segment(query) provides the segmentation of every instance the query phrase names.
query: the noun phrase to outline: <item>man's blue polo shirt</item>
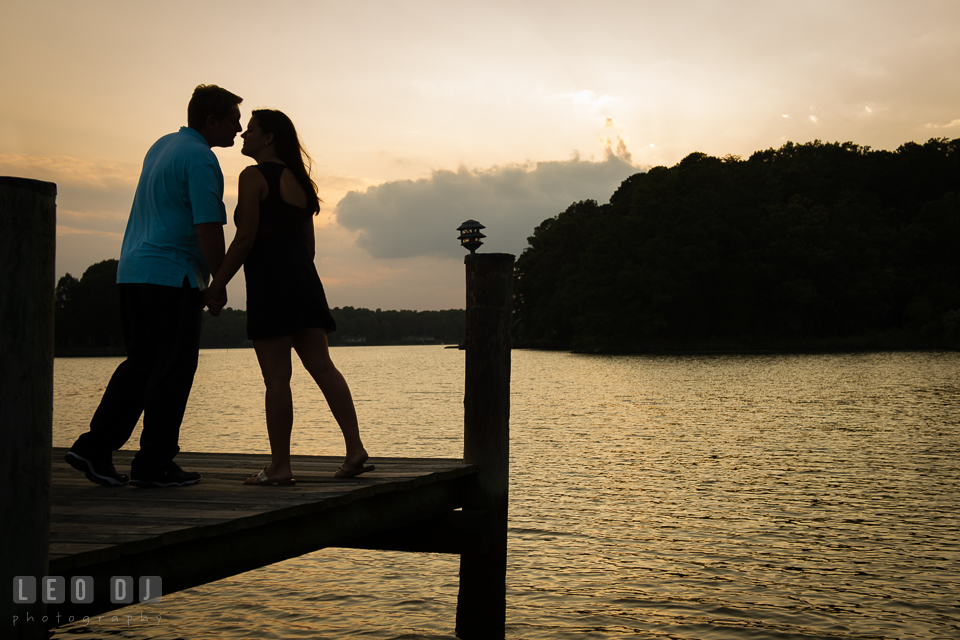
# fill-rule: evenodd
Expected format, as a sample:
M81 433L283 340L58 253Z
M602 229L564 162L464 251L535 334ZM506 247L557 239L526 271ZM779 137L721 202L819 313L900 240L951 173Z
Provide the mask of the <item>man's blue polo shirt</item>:
M210 274L202 253L194 225L211 222L226 224L226 211L223 202L224 178L217 158L199 131L182 126L179 131L162 137L147 152L123 240L117 276L117 283L147 283L182 288L185 276L193 287L205 288Z

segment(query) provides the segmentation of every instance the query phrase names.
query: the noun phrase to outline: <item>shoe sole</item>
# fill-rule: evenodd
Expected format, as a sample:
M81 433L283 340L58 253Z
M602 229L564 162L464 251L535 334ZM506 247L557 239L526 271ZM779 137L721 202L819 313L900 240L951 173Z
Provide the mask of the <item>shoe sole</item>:
M65 461L71 466L77 470L82 472L90 481L103 486L125 486L129 481L122 481L112 477L99 475L95 471L91 462L73 452L68 452L65 456Z

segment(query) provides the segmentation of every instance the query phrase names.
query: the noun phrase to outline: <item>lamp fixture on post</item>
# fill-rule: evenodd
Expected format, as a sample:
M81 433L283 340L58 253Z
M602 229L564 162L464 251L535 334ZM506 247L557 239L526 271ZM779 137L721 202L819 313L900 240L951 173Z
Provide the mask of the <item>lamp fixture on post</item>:
M486 227L475 220L467 220L456 229L461 232L458 238L461 242L462 246L470 251L472 256L475 252L483 243L481 239L487 237L479 231Z

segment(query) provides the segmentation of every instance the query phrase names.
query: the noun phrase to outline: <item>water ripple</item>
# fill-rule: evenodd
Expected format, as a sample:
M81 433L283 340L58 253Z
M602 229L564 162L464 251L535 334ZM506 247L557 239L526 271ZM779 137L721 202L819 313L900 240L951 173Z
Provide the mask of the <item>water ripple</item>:
M960 383L960 353L618 357L515 351L513 363L507 637L519 639L656 638L685 639L960 638ZM452 638L458 586L457 557L345 550L326 550L164 598L165 625L124 630L71 627L57 634L170 640L177 638ZM334 356L352 386L369 450L384 455L460 457L462 443L462 352L428 347L334 349ZM181 443L190 450L269 451L262 419L262 385L252 351L204 352ZM56 360L55 446L68 446L89 420L116 359ZM305 375L295 375L295 453L342 453L340 436L319 393ZM215 372L232 371L227 383Z

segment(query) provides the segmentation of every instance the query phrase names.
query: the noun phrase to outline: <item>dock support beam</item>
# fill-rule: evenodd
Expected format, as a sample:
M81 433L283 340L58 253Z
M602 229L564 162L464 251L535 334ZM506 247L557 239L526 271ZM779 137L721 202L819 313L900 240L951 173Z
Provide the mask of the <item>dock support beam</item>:
M508 491L509 475L509 412L510 404L512 283L514 256L509 254L471 254L466 257L466 301L464 462L478 465L480 469L476 484L466 495L464 510L482 512L489 526L484 527L488 544L461 552L460 583L457 611L456 635L463 640L503 640L505 634Z
M2 637L21 639L47 638L47 626L43 621L46 609L41 600L41 580L47 574L49 538L53 381L53 329L55 281L56 184L20 178L0 177L0 409L0 560L2 587L0 594L0 621L6 630ZM14 603L16 576L30 577L35 580L35 603Z

